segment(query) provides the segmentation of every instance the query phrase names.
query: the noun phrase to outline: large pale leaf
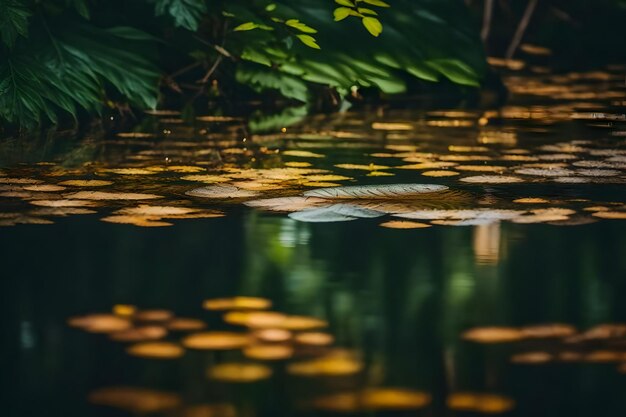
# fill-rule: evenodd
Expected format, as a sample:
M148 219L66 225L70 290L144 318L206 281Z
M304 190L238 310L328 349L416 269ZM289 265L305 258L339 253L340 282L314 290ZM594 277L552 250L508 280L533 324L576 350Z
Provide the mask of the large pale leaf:
M305 192L303 196L333 199L394 199L407 198L428 193L440 192L448 190L448 186L432 184L383 184L381 185L347 186L316 189Z

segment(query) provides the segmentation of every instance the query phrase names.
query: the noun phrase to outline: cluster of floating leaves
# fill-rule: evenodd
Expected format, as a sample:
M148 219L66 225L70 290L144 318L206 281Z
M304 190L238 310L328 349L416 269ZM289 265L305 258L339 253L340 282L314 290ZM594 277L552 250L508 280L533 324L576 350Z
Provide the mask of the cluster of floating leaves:
M609 323L596 325L583 331L579 330L573 326L561 323L552 323L519 327L481 327L469 329L462 334L462 338L473 343L488 344L509 344L513 346L515 351L510 357L511 363L519 365L538 365L554 363L616 364L619 372L626 372L626 325Z
M494 111L440 110L416 114L402 110L372 114L350 113L325 117L314 117L297 127L277 129L275 133L249 134L241 118L225 116L201 116L192 122L180 119L180 112L165 110L150 112L154 120L149 131L123 132L99 142L103 157L69 165L61 158L7 168L0 174L0 225L51 224L55 217L97 214L102 221L148 227L169 226L175 220L220 217L229 204L241 203L271 211L286 212L300 221L332 221L376 217L380 214L410 214L405 220L387 219L381 225L393 228L420 228L423 219L409 213L427 209L444 210L428 224L457 225L480 223L500 216L522 204L546 205L550 211L525 211L514 219L519 222L556 222L576 224L595 219L624 219L625 206L595 202L589 206L600 206L608 209L568 213L574 208L566 201L557 202L532 190L539 184L549 184L552 195L593 185L626 183L626 117L615 105L626 101L626 92L616 70L554 75L531 67L532 74L507 75L504 80L512 93L511 104ZM329 188L374 185L378 197L366 193L348 198L331 195ZM397 187L450 187L445 191L409 195ZM495 209L468 204L501 192L508 197L496 199ZM553 140L586 128L583 138ZM497 65L512 69L525 63L493 61ZM530 45L531 55L543 49ZM542 102L538 105L528 105L529 98Z
M352 413L402 411L415 411L431 406L431 395L424 391L403 387L375 386L363 387L361 381L365 376L367 366L356 351L335 347L335 336L325 331L329 324L325 320L315 317L291 315L272 310L272 301L263 298L238 296L230 298L208 299L203 304L204 309L221 316L223 324L230 327L220 330L211 330L205 321L196 318L178 317L172 311L161 309L142 310L132 305L115 305L110 313L89 314L68 318L68 325L89 333L105 335L112 341L125 344L125 351L130 356L152 360L178 360L193 353L209 355L211 364L203 374L213 384L257 384L270 380L278 369L289 377L335 387L333 381L342 381L338 392L334 387L331 393L321 394L315 393L300 401L302 407L327 412ZM224 402L187 404L181 394L149 388L122 385L101 388L91 392L88 398L92 404L120 409L135 414L172 413L177 416L209 416L232 417L238 415L237 406ZM512 398L494 393L454 392L448 396L447 406L453 410L489 413L504 413L513 409L516 403ZM231 352L226 356L218 355L218 352Z

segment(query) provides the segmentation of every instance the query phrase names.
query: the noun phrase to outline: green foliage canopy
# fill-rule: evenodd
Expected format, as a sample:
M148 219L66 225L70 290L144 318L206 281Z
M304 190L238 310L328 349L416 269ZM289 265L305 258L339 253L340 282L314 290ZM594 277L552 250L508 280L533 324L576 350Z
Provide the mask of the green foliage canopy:
M207 83L212 78L244 84L259 93L272 90L287 98L307 103L313 99L312 91L321 87L333 89L343 98L356 88L371 87L389 95L405 92L410 78L434 82L446 79L457 84L474 87L479 86L485 70L485 60L475 28L464 16L465 7L460 0L334 0L301 0L297 1L245 0L214 1L196 0L141 0L100 2L85 0L0 0L0 124L11 124L31 128L69 116L75 119L81 114L99 113L103 107L129 103L140 108L153 108L158 104L160 87L168 83L181 91L172 73L184 73L172 68L172 60L183 68L203 68L207 71L201 80L194 80L200 93L208 93Z

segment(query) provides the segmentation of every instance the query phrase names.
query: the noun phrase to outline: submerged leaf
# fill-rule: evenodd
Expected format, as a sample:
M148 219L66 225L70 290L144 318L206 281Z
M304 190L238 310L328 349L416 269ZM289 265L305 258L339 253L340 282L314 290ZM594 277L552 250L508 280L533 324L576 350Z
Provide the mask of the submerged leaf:
M306 210L290 213L289 217L295 220L306 222L329 222L348 221L355 220L359 218L373 218L383 216L384 213L353 205L347 204L335 204L330 206Z

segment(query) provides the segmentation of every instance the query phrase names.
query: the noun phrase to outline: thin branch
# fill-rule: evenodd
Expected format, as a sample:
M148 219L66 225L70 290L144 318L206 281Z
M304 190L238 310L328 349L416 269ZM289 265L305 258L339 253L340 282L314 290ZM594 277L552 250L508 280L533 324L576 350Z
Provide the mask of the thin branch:
M212 66L209 69L205 75L200 81L200 83L205 84L213 73L217 68L221 62L224 56L220 55L216 58L216 59Z
M204 44L212 48L222 55L228 58L234 59L234 57L225 49L221 46L213 44L198 36L194 36L195 39Z
M201 65L201 61L197 61L187 66L180 69L169 75L169 78L175 78Z
M481 37L484 43L488 38L490 30L494 7L494 0L485 0L483 19L483 24L481 32Z
M529 24L536 7L538 3L538 0L530 0L526 8L523 16L518 26L512 41L507 50L506 57L507 59L511 59L515 53L518 47L522 40L526 30Z

